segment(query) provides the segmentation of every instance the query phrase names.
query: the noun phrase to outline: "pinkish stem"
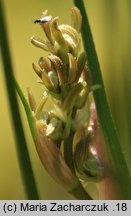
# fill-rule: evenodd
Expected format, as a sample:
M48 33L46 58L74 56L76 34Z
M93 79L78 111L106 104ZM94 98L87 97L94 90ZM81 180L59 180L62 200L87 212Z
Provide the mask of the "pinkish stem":
M122 197L120 193L120 189L118 187L118 181L119 180L115 179L115 176L112 170L112 164L108 156L108 153L105 148L104 141L100 129L98 125L97 113L96 112L95 104L93 103L91 106L91 114L90 123L88 129L88 130L93 131L93 136L91 144L91 147L101 162L104 167L104 176L101 181L96 184L99 192L99 199L102 200L109 200L122 199Z

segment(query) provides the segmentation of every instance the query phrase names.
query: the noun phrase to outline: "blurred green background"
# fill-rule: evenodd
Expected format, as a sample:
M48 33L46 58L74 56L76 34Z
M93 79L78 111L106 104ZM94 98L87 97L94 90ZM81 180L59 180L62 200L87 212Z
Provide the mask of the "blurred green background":
M102 71L108 97L113 116L120 136L120 141L131 173L130 162L131 164L131 97L130 99L131 87L130 83L131 81L131 29L130 25L131 21L131 0L84 0L87 9L91 27L98 55ZM58 0L24 0L20 1L14 0L3 0L8 30L8 37L9 39L13 65L16 77L25 95L27 87L30 87L34 94L38 102L43 92L43 86L36 82L37 78L31 66L32 62L37 62L41 56L45 56L48 54L30 44L30 38L33 34L42 38L44 37L42 30L39 26L34 24L33 21L41 16L42 12L46 9L48 9L50 15L61 17L59 23L70 23L70 9L73 5L73 1L69 0L64 1ZM2 63L0 59L0 126L0 199L26 199L18 163L12 126L9 107L4 80ZM42 166L36 152L28 126L25 114L22 106L20 102L21 114L31 159L36 180L41 199L72 199L72 197L68 194L51 179Z

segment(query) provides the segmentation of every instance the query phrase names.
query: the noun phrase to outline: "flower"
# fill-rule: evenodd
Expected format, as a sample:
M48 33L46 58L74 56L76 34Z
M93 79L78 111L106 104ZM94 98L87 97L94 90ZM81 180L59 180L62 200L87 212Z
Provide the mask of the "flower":
M74 194L78 199L79 189L83 195L83 198L89 197L84 190L80 182L86 175L86 180L96 177L100 179L102 175L101 167L97 159L89 151L90 139L86 138L91 135L87 129L89 122L90 111L89 110L89 95L92 90L95 89L92 85L91 73L88 68L85 51L80 53L80 32L82 21L82 17L78 8L74 7L71 9L72 15L72 26L66 24L58 25L59 18L47 15L47 11L44 12L44 16L42 18L35 20L35 23L39 23L43 30L46 36L47 40L41 40L40 38L33 36L30 41L36 46L43 49L49 53L47 57L41 57L38 62L38 66L34 63L32 64L33 68L40 80L39 82L43 84L46 89L39 104L37 105L30 90L28 90L28 95L30 106L32 110L37 133L36 146L39 156L45 168L52 177L59 183L66 188L67 191ZM52 101L53 106L50 111L44 111L44 106L49 97ZM76 137L79 133L79 141L76 141ZM81 136L81 131L83 131Z

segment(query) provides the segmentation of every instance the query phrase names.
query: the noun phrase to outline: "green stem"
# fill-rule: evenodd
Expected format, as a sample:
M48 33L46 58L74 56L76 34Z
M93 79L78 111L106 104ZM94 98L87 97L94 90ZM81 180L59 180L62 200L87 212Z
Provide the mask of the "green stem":
M6 85L9 101L12 119L15 132L16 144L20 168L22 176L24 183L24 185L28 200L29 199L39 199L39 197L36 185L34 176L30 159L24 134L19 110L18 105L14 84L13 71L11 59L8 42L6 26L5 22L3 9L2 0L0 0L0 35L1 49L3 64L5 73L5 77Z
M93 85L97 84L101 85L101 89L98 90L93 93L96 106L100 124L104 134L106 147L107 151L112 162L113 168L119 187L124 199L131 199L131 180L124 155L122 151L117 132L112 118L108 103L102 78L101 70L96 52L90 27L83 0L74 0L75 5L79 8L83 17L82 28L82 34L84 46L87 55L88 63L89 68L92 74Z

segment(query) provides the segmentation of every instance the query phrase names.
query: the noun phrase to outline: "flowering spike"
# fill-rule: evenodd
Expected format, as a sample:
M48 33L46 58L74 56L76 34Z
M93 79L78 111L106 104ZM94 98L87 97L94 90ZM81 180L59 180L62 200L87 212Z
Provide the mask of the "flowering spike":
M82 23L82 17L80 11L77 7L73 7L71 10L72 20L72 26L79 32L80 32Z
M36 20L35 23L39 23L42 27L48 39L43 41L40 39L33 36L31 40L33 44L49 52L48 58L41 57L38 62L39 68L33 62L33 67L35 71L40 78L47 89L48 95L46 94L42 99L36 108L33 102L30 92L29 95L31 99L30 105L34 113L34 114L38 136L36 142L36 147L40 158L45 168L48 172L55 180L66 188L69 192L74 194L77 198L90 198L86 193L79 180L90 177L99 177L99 167L96 158L91 157L89 150L89 144L88 146L83 143L83 140L87 138L88 130L87 128L89 123L89 104L88 95L91 90L93 90L90 76L87 65L86 56L84 52L79 55L80 45L80 40L79 33L80 31L82 18L79 10L75 6L72 10L73 27L65 24L58 25L58 17L52 18L52 16L47 16L47 12L45 12L44 17ZM46 102L49 95L50 96L52 108L49 112L44 112L44 105ZM59 147L62 143L64 151ZM81 142L82 138L82 148L78 142ZM77 139L74 138L77 133ZM81 196L81 191L84 196Z

